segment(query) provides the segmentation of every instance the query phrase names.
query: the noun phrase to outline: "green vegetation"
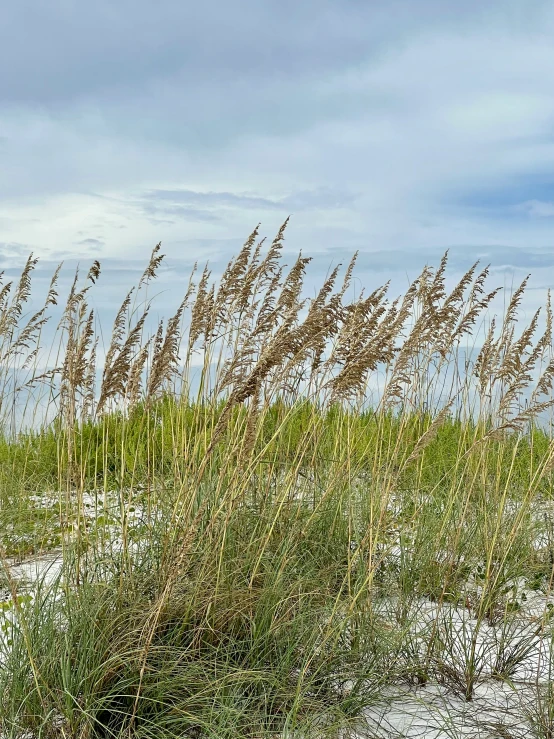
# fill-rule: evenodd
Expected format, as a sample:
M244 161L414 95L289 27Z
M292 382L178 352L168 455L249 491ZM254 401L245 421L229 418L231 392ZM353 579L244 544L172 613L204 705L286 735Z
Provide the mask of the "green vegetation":
M415 686L438 684L468 704L487 681L514 687L523 702L518 711L503 711L505 737L524 716L527 736L552 737L554 721L549 654L534 679L520 684L519 669L552 639L551 596L554 557L553 444L535 419L552 405L552 319L548 295L545 331L533 344L539 316L515 339L514 326L525 283L513 294L500 327L493 322L473 360L446 382L445 373L458 366L461 348L498 291L485 292L487 269L477 274L475 265L448 296L444 288L447 254L436 270L426 267L402 298L388 304L385 287L348 302L354 257L337 292L338 267L312 300L300 298L308 260L300 256L286 275L280 260L286 222L264 256L256 229L215 286L207 268L189 288L175 315L145 338L150 303L143 296L162 259L158 245L137 287L122 304L102 363L88 291L101 276L96 262L81 288L77 275L61 317L57 358L46 367L41 340L44 322L57 299L55 274L44 308L29 317L25 313L34 261L30 259L17 286L0 286L0 390L4 432L0 440L0 532L6 595L2 607L3 656L0 671L0 731L5 737L240 737L384 735L373 722L371 709ZM53 584L25 587L12 572L15 560L56 549L63 551L63 568ZM43 423L37 406L31 428L10 415L39 387L50 398ZM379 376L380 395L370 408L369 387ZM198 390L191 391L192 368L201 369ZM522 408L521 395L529 387L530 399Z

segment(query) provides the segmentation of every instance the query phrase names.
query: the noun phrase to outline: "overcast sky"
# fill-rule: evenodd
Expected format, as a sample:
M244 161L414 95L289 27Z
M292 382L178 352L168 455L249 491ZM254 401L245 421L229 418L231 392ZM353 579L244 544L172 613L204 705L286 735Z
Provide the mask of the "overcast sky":
M167 256L163 280L166 304L176 307L187 267L198 258L222 266L260 221L262 233L271 238L290 213L286 249L314 257L314 281L337 261L347 262L356 248L361 251L358 275L368 290L392 278L396 296L426 263L437 264L446 247L451 249L450 284L477 258L494 265L490 285L518 283L530 270L533 280L524 306L529 312L544 301L545 288L554 283L554 3L541 0L386 0L261 0L191 3L180 0L48 0L20 0L3 5L0 37L0 266L12 272L32 250L47 270L62 257L70 266L99 258L104 266L104 308L130 287L158 240Z

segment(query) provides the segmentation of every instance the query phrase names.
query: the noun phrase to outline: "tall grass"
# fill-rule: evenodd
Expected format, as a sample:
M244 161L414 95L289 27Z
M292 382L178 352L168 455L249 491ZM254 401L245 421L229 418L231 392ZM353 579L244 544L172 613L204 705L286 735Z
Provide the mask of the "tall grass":
M179 737L345 736L372 724L366 709L410 685L439 681L470 702L483 679L510 681L550 628L548 602L554 562L554 524L549 515L554 446L535 420L552 405L552 313L548 294L545 331L537 338L538 313L517 338L514 324L527 281L514 292L499 327L493 319L482 346L459 373L460 353L499 290L485 288L489 268L468 270L450 294L445 291L446 253L436 270L426 266L401 299L387 301L387 285L351 301L348 296L357 256L349 263L339 288L337 266L312 300L301 297L309 259L300 255L287 273L280 257L287 221L266 250L256 228L216 285L207 266L198 276L196 267L176 313L148 335L150 302L143 297L163 258L157 245L142 278L121 304L101 363L96 322L87 300L102 272L96 261L82 283L76 275L59 322L60 344L49 351L42 343L43 326L58 297L56 270L43 308L29 317L25 312L35 260L30 257L17 284L0 287L0 399L4 430L0 443L0 494L3 559L16 615L5 623L6 653L0 675L0 727L5 736L90 737ZM9 560L57 547L63 549L64 567L54 589L39 589L31 601L20 601ZM527 592L545 594L532 634L521 630ZM50 399L18 418L34 419L26 428L13 413L33 397ZM369 386L380 377L380 397L370 406ZM483 648L481 636L495 628L496 642ZM201 379L193 388L192 373L199 366ZM537 676L537 696L545 696Z

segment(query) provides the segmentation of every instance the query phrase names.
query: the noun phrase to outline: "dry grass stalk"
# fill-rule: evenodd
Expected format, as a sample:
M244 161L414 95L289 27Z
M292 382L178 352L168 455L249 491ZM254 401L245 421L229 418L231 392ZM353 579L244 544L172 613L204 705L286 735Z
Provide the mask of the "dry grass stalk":
M95 394L96 339L93 312L88 309L85 295L100 275L100 264L94 261L83 288L78 290L76 273L60 324L66 345L58 368L35 374L17 389L59 378L60 394L59 411L64 424L75 423L78 418L104 413L120 400L130 408L141 398L153 400L166 390L170 390L181 364L180 353L185 312L190 307L186 367L200 342L207 367L217 341L221 344L214 396L226 396L226 404L211 439L210 451L220 439L233 407L257 397L267 400L283 392L295 395L304 389L333 403L365 399L369 379L383 366L388 374L379 407L383 412L423 390L425 372L435 357L446 364L464 336L469 335L482 312L488 307L500 288L486 293L484 286L489 272L488 266L476 276L477 261L463 276L448 296L444 287L448 251L435 272L427 265L402 297L389 304L386 298L389 283L351 302L345 302L357 255L350 261L340 290L335 290L340 264L333 269L314 299L302 299L305 272L310 260L300 254L285 277L280 259L288 218L282 225L263 258L258 225L225 270L218 285L210 284L211 273L207 264L196 288L191 279L183 301L165 326L161 321L154 336L145 336L150 301L138 313L130 306L133 295L155 278L164 257L157 243L136 290L129 291L116 315L97 398ZM517 340L513 338L516 313L527 283L526 278L512 296L497 340L494 320L472 369L482 399L492 398L497 384L502 388L499 409L504 429L517 427L548 406L538 398L552 388L554 363L552 359L539 379L528 408L510 418L511 411L551 343L552 323L550 301L547 308L547 329L533 348L532 341L538 322L538 312ZM30 277L37 261L30 255L10 302L11 282L0 289L0 358L7 364L17 361L30 369L38 359L38 343L49 305L57 305L57 268L44 306L19 329L24 305L30 294Z

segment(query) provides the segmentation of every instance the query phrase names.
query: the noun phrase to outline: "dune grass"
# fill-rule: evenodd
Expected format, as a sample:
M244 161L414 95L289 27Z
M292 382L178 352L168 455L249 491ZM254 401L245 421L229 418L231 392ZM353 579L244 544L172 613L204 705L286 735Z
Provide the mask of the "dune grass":
M87 293L102 276L95 262L81 285L77 274L59 321L60 342L45 367L42 327L58 300L56 271L43 310L25 315L35 261L30 258L17 285L0 287L0 396L4 430L0 442L0 530L6 589L3 662L0 672L0 730L5 737L243 737L380 735L367 710L414 685L440 684L469 704L486 680L517 686L519 666L551 639L551 591L554 560L553 443L535 419L552 405L552 319L548 294L545 332L537 338L538 315L515 337L516 314L527 282L514 292L499 326L493 320L481 347L459 372L461 352L498 291L485 289L488 270L470 269L449 295L444 288L447 254L435 270L427 266L402 297L389 304L386 286L352 301L348 297L355 256L337 290L338 266L312 300L301 297L308 260L300 255L287 273L280 261L286 222L265 252L256 228L216 285L207 269L192 277L177 313L148 335L150 302L141 298L163 260L158 244L136 290L129 292L114 321L111 342L98 362L99 340ZM22 599L8 567L12 561L57 548L63 550L64 566L56 582ZM552 737L554 702L547 677L537 675L518 717L526 715L529 736ZM29 401L40 391L50 399L43 424ZM27 403L33 428L14 421L13 410ZM369 386L379 376L380 396L369 405ZM521 395L529 387L529 400L522 408ZM192 371L201 373L193 392Z

